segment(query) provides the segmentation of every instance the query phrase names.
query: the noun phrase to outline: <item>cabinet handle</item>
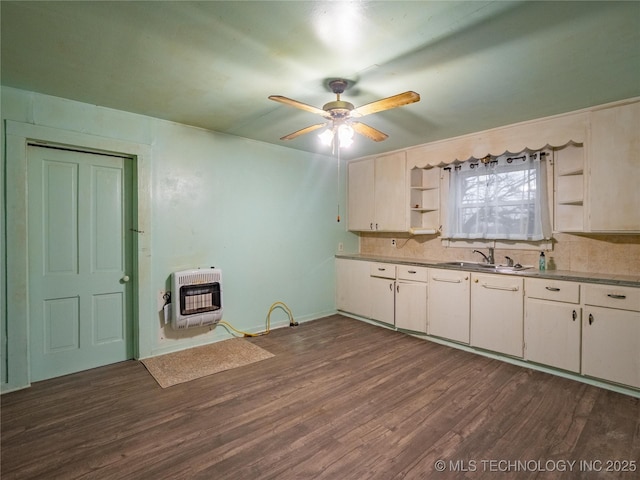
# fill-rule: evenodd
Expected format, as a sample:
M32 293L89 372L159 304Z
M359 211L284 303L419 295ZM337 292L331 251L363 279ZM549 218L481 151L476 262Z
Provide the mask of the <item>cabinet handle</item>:
M375 226L375 230L378 230L378 223L376 223Z
M390 283L389 285L391 293L392 291L393 293L393 284Z
M593 325L592 324L594 320L594 318L592 314L589 314L588 321L589 321L589 325Z
M371 222L370 225L370 230L373 230L373 222Z
M573 310L572 314L572 318L574 322L577 318L577 314L576 310Z
M545 287L548 291L551 291L556 292L560 291L560 288L554 287L547 287L549 286Z
M435 277L433 277L434 282L435 281L451 283L461 283L461 280L459 279L450 279Z
M518 291L520 287L507 287L495 285L485 284L480 285L484 288L491 289L507 291Z
M378 271L386 271L386 268L378 267Z
M608 294L607 296L613 299L626 299L626 295L612 294Z
M399 285L397 285L396 288L397 293L399 293Z
M416 274L417 272L418 271L410 270L407 272L410 274Z

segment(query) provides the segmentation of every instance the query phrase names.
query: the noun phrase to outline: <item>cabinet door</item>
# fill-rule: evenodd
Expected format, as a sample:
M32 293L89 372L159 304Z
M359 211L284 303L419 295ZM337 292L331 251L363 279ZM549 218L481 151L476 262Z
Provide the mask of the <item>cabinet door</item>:
M375 158L375 200L374 229L382 231L408 231L408 220L407 185L405 152L397 152L392 154Z
M640 190L638 186L640 182L640 102L591 112L591 144L589 160L590 168L589 185L590 231L640 231Z
M460 271L431 269L429 273L428 290L429 294L428 309L428 334L468 344L469 340L469 310L470 306L469 273Z
M589 306L584 309L582 332L582 374L591 376L635 387L640 389L640 313L636 312Z
M573 372L580 372L580 353L581 309L578 305L528 298L525 305L526 309L524 337L525 341L525 352L524 359Z
M359 161L348 163L348 226L349 230L358 231L369 231L374 229L374 180L375 164L373 159L369 160Z
M427 323L427 283L407 282L397 281L396 286L395 309L395 327L423 333L426 333Z
M370 277L370 292L371 314L370 318L387 324L394 325L394 290L395 284L394 280L376 277Z
M471 331L470 342L472 346L494 351L521 358L523 354L523 307L524 299L522 278L493 275L482 275L473 273L471 291Z
M336 309L369 318L371 313L370 294L369 282L370 281L370 262L338 258L336 261Z

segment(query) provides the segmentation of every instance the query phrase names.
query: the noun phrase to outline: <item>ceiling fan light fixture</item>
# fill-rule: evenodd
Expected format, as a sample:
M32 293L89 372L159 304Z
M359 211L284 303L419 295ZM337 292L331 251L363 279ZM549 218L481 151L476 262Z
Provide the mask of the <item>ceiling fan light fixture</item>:
M350 125L346 124L341 124L338 128L338 136L340 147L349 147L353 143L354 131Z
M349 125L344 123L337 126L329 127L321 132L318 136L322 144L326 146L331 146L337 139L337 142L341 148L347 148L353 144L355 130Z
M333 139L333 135L334 137L333 131L331 128L327 128L322 132L318 135L322 144L326 146L331 146Z

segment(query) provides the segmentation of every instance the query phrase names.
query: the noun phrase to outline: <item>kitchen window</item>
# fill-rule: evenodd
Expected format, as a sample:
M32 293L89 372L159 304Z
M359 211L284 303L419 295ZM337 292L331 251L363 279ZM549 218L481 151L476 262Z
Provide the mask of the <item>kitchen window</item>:
M551 237L549 209L546 182L546 163L542 152L525 152L515 155L505 155L495 158L469 161L450 167L448 216L443 237L451 239L476 239L522 241L540 241Z

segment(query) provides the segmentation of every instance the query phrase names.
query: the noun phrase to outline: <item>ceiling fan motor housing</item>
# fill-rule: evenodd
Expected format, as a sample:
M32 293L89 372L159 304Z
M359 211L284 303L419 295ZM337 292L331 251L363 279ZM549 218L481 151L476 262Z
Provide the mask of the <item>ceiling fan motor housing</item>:
M323 109L330 114L332 118L342 118L348 116L351 111L355 108L354 105L349 102L338 100L326 103L323 107Z

